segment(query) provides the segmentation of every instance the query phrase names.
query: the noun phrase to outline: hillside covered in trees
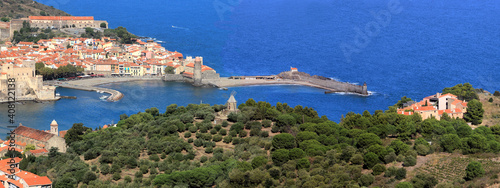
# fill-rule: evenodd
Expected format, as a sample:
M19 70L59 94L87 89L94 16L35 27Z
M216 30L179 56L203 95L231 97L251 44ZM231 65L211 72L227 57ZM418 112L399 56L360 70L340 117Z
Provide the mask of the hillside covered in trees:
M69 14L63 11L50 6L45 5L33 0L2 0L0 3L0 17L5 18L1 21L5 21L8 19L14 19L23 18L29 16L70 16Z
M117 126L93 131L82 124L75 124L64 137L69 147L67 153L60 153L52 149L48 156L23 158L19 168L41 175L48 175L54 182L54 187L241 187L430 187L480 187L497 183L500 163L493 159L500 150L500 125L488 127L481 126L473 130L464 120L443 117L440 121L432 118L424 120L417 114L409 116L397 114L393 106L386 111L378 110L372 114L366 111L361 114L349 113L338 123L329 120L324 116L320 117L314 109L300 106L291 107L286 104L278 103L273 106L268 102L249 100L238 106L239 112L228 113L223 105L191 104L185 107L172 104L163 111L153 108L131 115L121 115Z

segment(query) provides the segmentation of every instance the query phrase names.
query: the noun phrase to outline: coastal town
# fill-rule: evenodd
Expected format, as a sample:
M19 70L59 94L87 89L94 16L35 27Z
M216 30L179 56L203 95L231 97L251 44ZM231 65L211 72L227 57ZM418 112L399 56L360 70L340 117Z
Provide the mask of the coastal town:
M203 64L203 57L194 58L189 56L185 58L182 53L167 50L158 43L151 40L144 41L134 38L132 44L123 44L113 38L103 37L99 39L91 38L76 38L68 37L64 38L43 39L36 42L20 42L16 44L9 42L0 45L0 70L1 74L0 83L6 83L7 78L14 78L19 82L16 91L17 100L57 100L55 93L55 87L44 85L41 75L36 75L35 64L43 63L43 67L55 70L68 65L84 70L80 76L60 77L59 80L82 79L92 77L128 77L161 76L167 74L176 74L182 77L192 78L194 74L195 60L199 61L201 74L205 77L217 78L219 76L214 69ZM33 25L43 27L51 27L63 23L62 21L80 24L74 27L81 27L98 26L92 22L93 17L68 17L38 16L27 19ZM0 100L6 100L7 84L0 84Z
M478 29L470 8L441 3L449 8L468 13L466 18L458 14L436 15L429 25L419 20L437 7L426 2L403 15L415 24L389 23L392 15L396 15L399 2L390 2L387 10L372 11L362 4L299 1L282 5L278 2L247 2L242 4L227 2L200 3L195 1L132 3L99 1L57 2L58 6L43 5L35 0L1 0L0 5L0 102L3 113L0 146L0 188L133 187L308 187L500 187L500 91L488 92L491 88L467 75L466 71L456 69L469 66L453 58L489 63L496 62L478 47L480 54L466 48L483 43L481 37L497 42L477 32L461 28L453 30L445 19L455 18ZM416 79L407 79L408 74L437 71L444 74ZM138 33L160 38L139 37L121 26L112 28L103 16ZM221 21L214 23L205 10L211 11L212 3ZM222 40L214 28L230 28L228 36ZM472 3L468 2L473 11L495 12ZM456 64L454 71L438 71L444 67L448 61ZM355 34L354 49L340 37L351 39L350 34ZM182 53L170 48L179 43L186 43ZM350 65L343 64L338 52L343 52L347 62L357 62ZM362 17L365 7L372 15L369 21ZM493 32L496 27L488 26L483 33ZM97 16L72 16L58 7L69 10L71 14ZM362 32L357 26L365 21L366 26ZM471 82L449 86L464 79ZM330 12L342 12L342 19ZM188 55L192 52L202 54L206 57ZM404 30L409 28L414 32L405 35ZM479 69L481 75L488 76L487 71ZM441 79L448 75L456 75L445 81ZM263 85L287 85L269 88ZM316 11L302 11L305 6ZM241 69L233 73L231 66ZM385 34L377 36L380 28ZM356 33L349 30L351 23ZM273 10L280 10L278 17ZM442 32L449 35L433 35Z

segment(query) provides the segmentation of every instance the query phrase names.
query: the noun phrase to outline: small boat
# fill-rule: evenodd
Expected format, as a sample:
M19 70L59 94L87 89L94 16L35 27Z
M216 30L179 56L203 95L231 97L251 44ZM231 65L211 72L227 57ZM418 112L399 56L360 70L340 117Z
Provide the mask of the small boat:
M109 97L104 95L100 97L98 97L102 100L103 100Z
M60 93L56 93L56 97L60 97Z

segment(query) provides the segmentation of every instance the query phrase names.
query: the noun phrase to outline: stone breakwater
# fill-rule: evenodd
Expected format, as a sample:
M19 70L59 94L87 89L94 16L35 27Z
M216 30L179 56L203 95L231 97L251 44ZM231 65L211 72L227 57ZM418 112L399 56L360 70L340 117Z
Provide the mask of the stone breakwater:
M305 86L314 87L327 90L325 93L345 92L367 96L368 94L366 83L362 86L357 85L338 81L329 78L318 76L312 76L306 73L300 72L294 71L296 72L287 71L289 72L283 72L277 75L265 76L236 76L228 77L217 79L205 79L202 81L205 85L209 85L221 88L242 86L257 85L301 85Z
M116 90L100 87L97 86L103 84L120 82L139 81L157 80L161 80L161 77L111 77L109 78L95 78L78 80L68 81L58 82L60 81L49 81L45 82L49 85L52 85L66 88L82 90L87 91L101 91L112 95L107 98L107 101L113 102L121 99L125 96L122 93Z

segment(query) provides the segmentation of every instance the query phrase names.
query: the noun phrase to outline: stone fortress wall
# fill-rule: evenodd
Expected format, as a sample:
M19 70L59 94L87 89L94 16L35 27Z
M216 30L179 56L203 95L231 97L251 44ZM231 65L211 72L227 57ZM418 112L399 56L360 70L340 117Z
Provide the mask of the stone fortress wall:
M37 28L55 28L60 29L64 27L79 28L84 28L88 27L93 28L100 28L102 22L106 25L105 29L109 28L108 27L108 22L103 20L94 20L94 17L90 16L30 16L27 18L14 19L9 22L0 23L0 40L8 40L13 37L14 31L18 31L22 28L25 21L30 23L31 27Z
M15 78L15 94L17 100L56 100L55 91L55 86L43 86L43 79L41 75L35 75L35 61L23 61L22 66L18 67L11 64L5 64L0 66L0 70L1 74L0 79L0 102L4 102L8 101L7 94L8 96L8 78Z
M277 76L279 76L284 79L296 80L300 81L304 81L317 85L327 88L335 88L335 91L342 92L348 92L361 94L366 95L368 95L366 83L362 86L357 85L344 82L340 82L332 79L318 76L310 76L309 74L301 72L296 72L288 71L286 72L281 73Z

